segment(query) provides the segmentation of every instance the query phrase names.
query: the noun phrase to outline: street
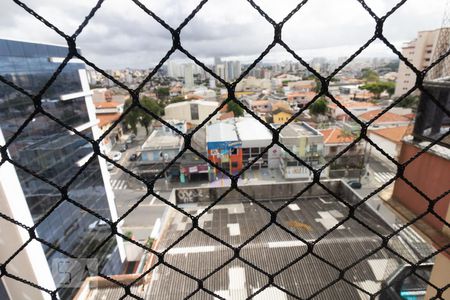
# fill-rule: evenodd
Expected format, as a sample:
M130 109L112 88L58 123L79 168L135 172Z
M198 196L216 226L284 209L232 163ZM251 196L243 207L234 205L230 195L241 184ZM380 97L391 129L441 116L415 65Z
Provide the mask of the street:
M139 205L125 217L122 229L125 232L131 231L135 239L144 242L150 236L157 219L162 217L165 211L168 206L152 195L150 195L143 200ZM118 213L120 217L125 213L138 201L145 195L146 191L145 185L120 169L115 166L110 172L110 178L111 186L115 195L115 200ZM390 179L395 176L395 165L386 161L382 161L372 155L367 162L367 172L361 179L362 187L354 191L364 198ZM262 170L250 170L245 173L239 184L258 184L284 182L285 180L279 170L260 169ZM186 183L182 184L178 182L166 182L164 177L155 183L155 189L159 195L167 199L172 189L177 187L200 186L230 186L229 180L224 179L215 181L210 183L206 181ZM143 128L139 128L136 139L131 143L126 151L122 152L122 156L118 163L132 171L134 162L129 160L130 156L135 153L144 142L147 137ZM379 194L384 193L389 193L393 186L393 183L382 190ZM118 151L124 143L123 141L113 146L113 151ZM369 201L379 201L379 197L375 196ZM353 178L343 178L343 180L347 181Z
M144 199L141 203L126 216L122 228L123 232L131 231L135 240L145 242L152 232L156 220L162 216L167 206L167 205L157 199L152 194ZM131 207L145 195L146 191L145 185L135 178L116 167L109 171L110 181L115 197L116 206L119 217L126 213ZM128 145L128 149L122 153L122 158L117 162L124 167L131 170L133 169L133 162L129 160L130 156L137 151L138 147L146 140L145 129L139 128L136 139L132 143ZM159 195L168 200L170 192L160 190ZM119 151L124 142L120 142L113 147L113 152ZM165 185L162 183L155 186Z

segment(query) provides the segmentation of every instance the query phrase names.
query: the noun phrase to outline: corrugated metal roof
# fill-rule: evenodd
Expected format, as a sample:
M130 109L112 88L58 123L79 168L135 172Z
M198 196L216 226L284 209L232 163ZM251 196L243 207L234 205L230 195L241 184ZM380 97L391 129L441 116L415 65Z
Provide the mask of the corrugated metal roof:
M331 263L327 264L310 253L275 277L275 283L299 297L305 298L315 293L339 276L339 272L329 264L339 268L345 268L381 245L381 238L351 218L345 222L340 228L331 232L314 246L314 253ZM204 230L236 247L250 239L253 234L270 222L270 215L258 206L248 202L224 204L215 206L200 218L199 223ZM320 197L300 198L279 212L277 221L306 241L314 241L326 232L330 224L324 224L322 219L329 219L335 224L347 216L348 208L330 196L325 195ZM242 258L269 273L275 273L307 252L307 246L290 233L273 223L264 231L244 246L240 253ZM217 241L195 229L171 249L165 256L166 262L198 278L203 278L222 265L233 256L233 251ZM267 277L243 261L235 259L209 277L204 283L205 288L227 299L245 299L267 284ZM378 289L383 281L403 263L400 258L388 250L382 249L356 265L345 274L347 280L372 292ZM167 267L158 267L158 276L153 278L145 299L182 299L196 288L196 282ZM174 211L167 231L160 241L158 250L162 251L173 244L178 238L192 228L190 219ZM340 281L318 294L315 299L334 299L338 296L344 299L365 299L365 294L345 282ZM367 225L383 235L389 234L392 230L366 206L362 204L355 213L358 218L362 218ZM272 286L259 294L255 299L293 299L290 295ZM390 247L412 261L417 261L417 257L394 237ZM191 204L184 208L191 214L198 214L205 208L204 204ZM281 201L265 201L263 205L273 210L279 207ZM189 247L213 249L213 251L180 251ZM212 296L202 293L192 299L213 299ZM239 224L239 234L229 229L230 224Z

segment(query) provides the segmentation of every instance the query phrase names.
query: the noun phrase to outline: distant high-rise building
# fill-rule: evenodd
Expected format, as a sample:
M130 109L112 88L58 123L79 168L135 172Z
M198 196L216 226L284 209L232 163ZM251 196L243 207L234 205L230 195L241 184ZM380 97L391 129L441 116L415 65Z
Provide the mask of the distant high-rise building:
M188 64L184 65L184 84L186 88L193 88L194 86L194 69L192 64Z
M233 73L233 77L232 79L234 80L238 78L241 74L241 65L240 61L233 61L232 64Z
M209 79L209 88L214 89L216 88L216 85L215 78L211 76Z
M215 65L215 73L220 77L225 80L227 80L228 77L226 71L226 64L217 64L219 65Z
M63 263L68 257L56 249L60 249L78 258L90 257L97 260L101 273L110 275L122 272L124 252L121 240L110 237L111 232L104 222L95 216L69 202L57 188L23 170L28 169L60 187L66 186L68 197L99 215L114 222L118 218L105 162L95 158L89 161L93 153L92 144L73 133L39 112L7 148L9 157L24 168L5 162L0 167L0 212L30 227L37 225L34 231L38 237L54 247L33 240L19 255L7 264L7 271L14 273L20 271L20 277L53 291L68 280L66 271L74 265ZM85 135L95 139L99 137L99 130L96 125L95 110L90 94L85 65L76 61L70 61L42 97L42 107L46 112ZM68 53L67 47L6 40L0 39L0 75L33 95L37 94L45 85ZM35 109L33 101L25 95L5 84L0 82L0 145L11 139ZM0 217L0 262L4 262L22 245L27 243L29 236L22 228ZM8 295L6 299L30 299L37 300L50 299L49 294L3 275L0 280ZM60 299L71 299L75 290L64 285L58 292ZM88 161L87 167L77 176L80 169ZM61 260L63 265L60 269L53 266L60 266Z
M444 29L439 29L427 31L419 31L417 38L405 44L402 48L402 54L417 68L421 70L429 66L432 62L433 55L437 45L439 34L441 30L450 30L450 28L442 28ZM405 63L401 61L399 67L394 96L398 97L404 94L414 86L416 81L416 77L414 73ZM418 93L417 89L414 93Z
M184 75L183 66L180 64L172 60L168 62L168 64L167 73L169 77L177 78L185 76Z

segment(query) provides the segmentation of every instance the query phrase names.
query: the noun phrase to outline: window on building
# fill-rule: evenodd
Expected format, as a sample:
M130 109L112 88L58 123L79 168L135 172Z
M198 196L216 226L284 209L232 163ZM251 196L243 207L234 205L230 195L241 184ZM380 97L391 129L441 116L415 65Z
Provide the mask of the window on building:
M237 168L238 166L238 162L233 162L235 161L231 162L232 169L233 168Z
M199 117L198 104L190 104L191 118L191 120L199 120Z

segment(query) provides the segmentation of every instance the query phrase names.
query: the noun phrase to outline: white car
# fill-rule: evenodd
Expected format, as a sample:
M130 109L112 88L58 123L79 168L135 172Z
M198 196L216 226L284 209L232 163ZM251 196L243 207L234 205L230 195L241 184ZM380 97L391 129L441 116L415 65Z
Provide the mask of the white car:
M109 171L113 170L114 166L111 162L108 162L106 163L107 167L108 172Z
M112 153L112 160L115 161L119 161L121 159L122 155L120 152L116 152Z
M99 231L110 230L110 226L104 221L102 220L98 220L92 223L88 226L88 229L94 231Z

